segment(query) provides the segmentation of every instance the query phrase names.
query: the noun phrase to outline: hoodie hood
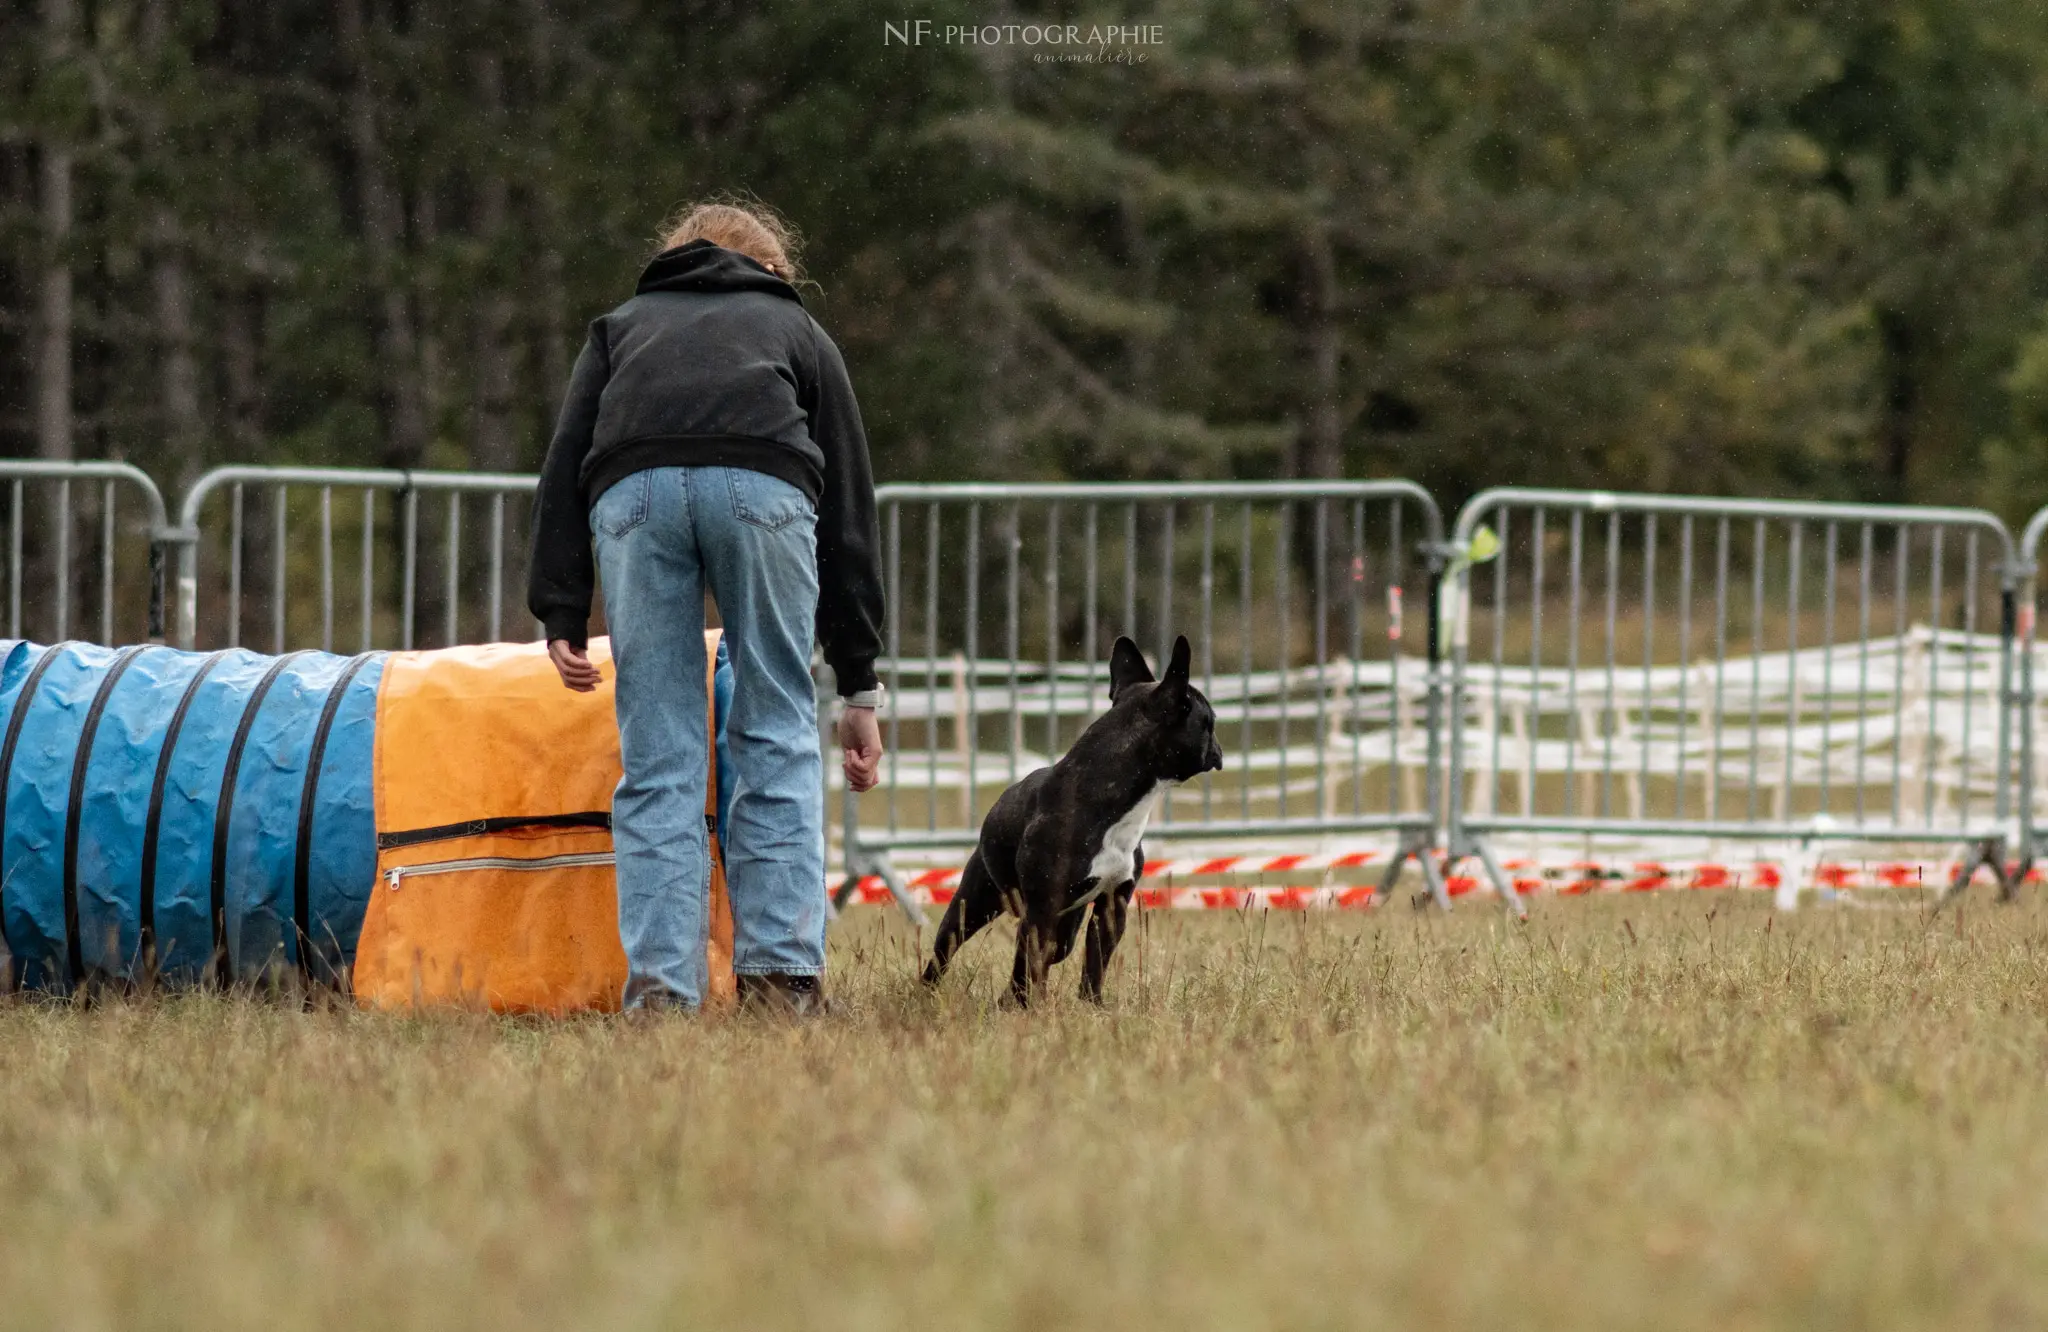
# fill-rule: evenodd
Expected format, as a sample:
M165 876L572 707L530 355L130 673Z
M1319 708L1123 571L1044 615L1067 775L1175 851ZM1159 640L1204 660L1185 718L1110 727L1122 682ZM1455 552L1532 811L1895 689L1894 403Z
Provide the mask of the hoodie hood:
M721 292L760 291L802 303L796 289L751 258L700 239L655 255L638 279L636 294L655 292Z

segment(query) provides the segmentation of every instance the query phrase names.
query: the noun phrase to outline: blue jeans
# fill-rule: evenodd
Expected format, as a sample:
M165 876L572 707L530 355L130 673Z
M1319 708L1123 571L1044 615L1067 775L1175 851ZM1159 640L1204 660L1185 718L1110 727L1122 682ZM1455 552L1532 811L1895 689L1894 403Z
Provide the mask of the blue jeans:
M727 720L732 792L725 857L735 930L734 965L739 973L819 974L823 969L827 913L820 748L810 664L818 592L814 505L798 487L764 473L728 467L669 467L634 472L604 491L590 514L611 638L623 771L612 806L620 925L628 966L625 1007L665 1001L697 1006L705 993L710 863L705 808L708 769L703 597L709 589L725 627L735 686Z

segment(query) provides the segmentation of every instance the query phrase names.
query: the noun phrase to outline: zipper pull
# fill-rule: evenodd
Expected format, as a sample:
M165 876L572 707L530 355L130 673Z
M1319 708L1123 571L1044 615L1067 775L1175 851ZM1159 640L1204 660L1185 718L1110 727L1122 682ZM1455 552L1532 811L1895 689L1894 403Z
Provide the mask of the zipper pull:
M385 876L388 882L389 888L394 891L399 889L404 871L403 867L394 867L387 871Z

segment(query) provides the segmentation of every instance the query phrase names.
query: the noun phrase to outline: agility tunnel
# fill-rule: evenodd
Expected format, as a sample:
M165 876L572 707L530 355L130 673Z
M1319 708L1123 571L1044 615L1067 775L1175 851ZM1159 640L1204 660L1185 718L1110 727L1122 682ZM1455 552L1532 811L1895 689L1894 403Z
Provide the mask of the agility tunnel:
M265 656L237 649L197 655L168 648L0 642L0 927L12 986L56 993L104 986L299 983L349 990L368 1007L406 1007L450 1003L511 1012L614 1008L626 971L618 938L608 809L619 771L607 640L590 644L606 683L589 695L563 690L541 644L499 644L425 652ZM712 856L712 995L729 994L731 933L719 855ZM732 684L721 641L706 635L714 754ZM714 761L706 810L717 834L724 810Z

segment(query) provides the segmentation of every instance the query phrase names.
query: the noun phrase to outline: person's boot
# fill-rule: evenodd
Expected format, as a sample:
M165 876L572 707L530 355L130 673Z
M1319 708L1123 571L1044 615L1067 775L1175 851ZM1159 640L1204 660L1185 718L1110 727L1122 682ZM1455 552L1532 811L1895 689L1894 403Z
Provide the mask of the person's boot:
M664 989L655 989L637 996L633 1006L622 1009L618 1017L630 1025L643 1026L659 1026L674 1018L694 1017L698 1010L674 992Z
M764 974L741 974L736 977L739 1005L743 1011L797 1018L820 1016L829 1009L819 976L768 973Z

